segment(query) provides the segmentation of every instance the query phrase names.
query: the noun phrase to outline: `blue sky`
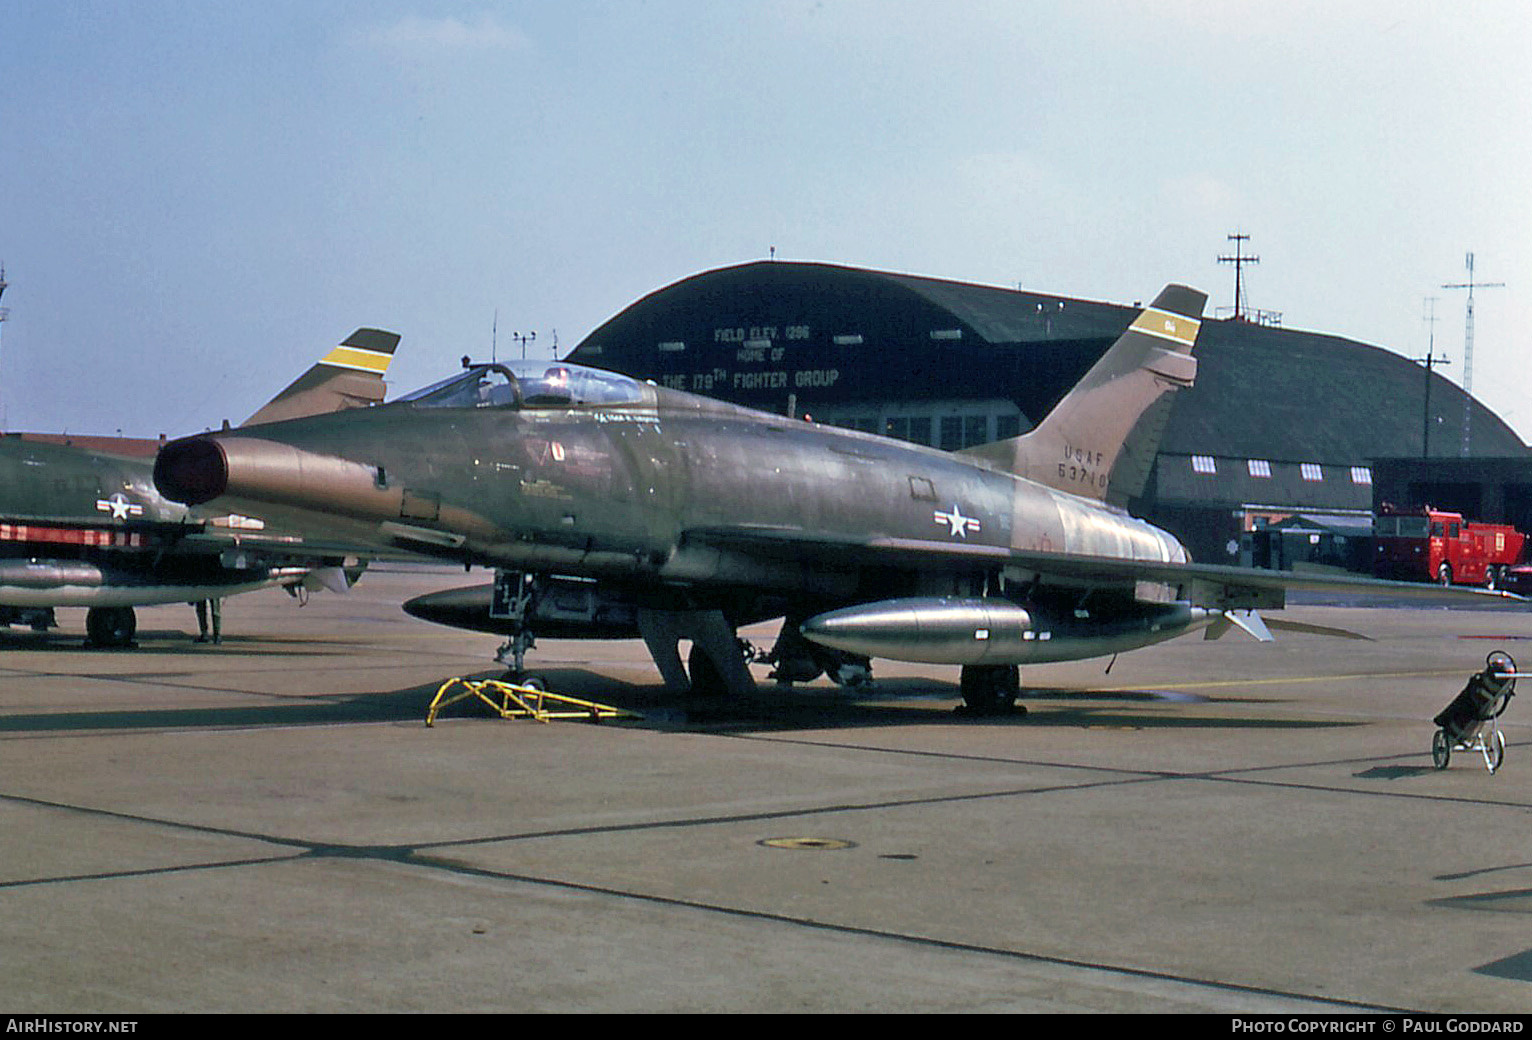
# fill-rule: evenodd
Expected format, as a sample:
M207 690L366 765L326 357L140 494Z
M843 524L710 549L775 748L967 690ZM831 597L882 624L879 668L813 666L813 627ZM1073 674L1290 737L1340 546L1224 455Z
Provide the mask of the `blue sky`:
M1436 296L1436 342L1461 376L1464 294L1439 288L1464 277L1464 252L1476 252L1478 278L1508 284L1478 294L1474 391L1529 438L1532 310L1532 21L1521 2L1179 0L1060 3L868 0L638 0L580 3L268 2L254 3L0 1L0 253L10 284L0 342L0 417L7 428L174 436L245 416L357 325L388 327L404 337L391 381L401 391L443 375L463 353L487 354L497 311L502 355L516 330L566 349L632 300L694 272L768 256L827 261L1126 302L1184 280L1231 304L1233 270L1216 264L1230 231L1248 232L1262 262L1246 276L1252 305L1283 312L1285 325L1343 334L1415 357L1426 350L1425 298Z

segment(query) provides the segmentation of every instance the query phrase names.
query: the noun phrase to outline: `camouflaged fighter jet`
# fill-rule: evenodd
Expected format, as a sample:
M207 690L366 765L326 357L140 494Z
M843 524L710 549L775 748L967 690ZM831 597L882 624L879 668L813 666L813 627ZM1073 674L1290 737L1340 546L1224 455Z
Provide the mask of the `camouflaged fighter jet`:
M37 434L0 435L0 625L25 624L39 630L55 626L54 607L85 606L88 643L103 647L131 646L136 629L135 606L205 600L282 584L343 589L360 569L357 560L309 554L253 516L195 511L161 497L152 484L152 457L160 443L116 438L71 438ZM385 396L383 379L400 337L374 329L358 329L249 419L244 426L375 403Z
M1204 627L1215 637L1234 624L1269 640L1256 608L1281 608L1284 585L1382 587L1366 579L1317 579L1192 563L1173 535L1128 515L1122 505L1144 487L1173 391L1192 385L1204 293L1173 284L1165 289L1039 426L1024 436L955 453L756 411L636 381L621 375L555 361L471 365L458 375L377 408L183 440L163 448L154 471L158 488L174 501L252 510L354 550L415 553L497 569L496 583L420 597L404 605L411 614L449 625L504 634L518 674L533 637L643 638L669 686L747 692L754 684L735 632L742 625L783 616L782 631L766 660L779 681L864 677L871 657L959 665L963 699L980 711L1009 708L1018 694L1018 665L1114 654ZM690 639L689 678L677 646Z

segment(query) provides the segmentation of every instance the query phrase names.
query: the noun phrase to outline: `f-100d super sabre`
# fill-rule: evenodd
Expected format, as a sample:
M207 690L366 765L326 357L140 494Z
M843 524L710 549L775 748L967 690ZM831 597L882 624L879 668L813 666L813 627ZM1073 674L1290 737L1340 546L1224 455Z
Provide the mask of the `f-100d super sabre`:
M1172 392L1192 385L1204 293L1174 284L1164 290L1038 427L1020 437L954 453L755 411L559 361L471 365L459 374L382 407L191 438L164 447L155 466L155 483L168 498L191 504L226 502L308 530L308 537L373 552L407 551L497 569L495 584L423 596L405 605L417 617L507 635L517 670L534 637L643 638L668 685L702 691L749 691L754 684L735 632L739 626L782 616L784 625L768 660L778 681L863 677L871 657L959 665L963 699L979 710L1007 709L1019 691L1018 665L1114 654L1204 627L1215 637L1234 624L1270 639L1256 609L1282 607L1284 586L1362 586L1420 592L1422 587L1194 565L1173 535L1128 515L1123 506L1147 480ZM693 643L686 667L677 648L683 638Z
M159 495L151 480L155 442L82 437L83 444L39 433L0 435L0 624L25 623L39 630L53 627L56 607L85 607L88 642L101 648L131 645L136 629L135 606L214 599L279 584L344 589L360 568L358 562L335 554L315 555L256 516L192 511ZM307 414L370 405L385 397L384 377L400 337L376 329L358 329L246 421L245 427Z

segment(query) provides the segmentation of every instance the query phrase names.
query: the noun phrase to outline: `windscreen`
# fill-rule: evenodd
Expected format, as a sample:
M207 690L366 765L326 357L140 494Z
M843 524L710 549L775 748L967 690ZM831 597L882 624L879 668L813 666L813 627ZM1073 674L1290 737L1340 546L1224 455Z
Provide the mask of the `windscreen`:
M471 408L515 406L531 409L631 404L642 402L642 385L631 378L614 373L551 361L521 361L503 365L477 365L449 378L403 396L400 400L422 407L445 408Z
M1375 535L1380 537L1426 538L1428 531L1428 523L1426 517L1414 516L1379 516L1375 522Z

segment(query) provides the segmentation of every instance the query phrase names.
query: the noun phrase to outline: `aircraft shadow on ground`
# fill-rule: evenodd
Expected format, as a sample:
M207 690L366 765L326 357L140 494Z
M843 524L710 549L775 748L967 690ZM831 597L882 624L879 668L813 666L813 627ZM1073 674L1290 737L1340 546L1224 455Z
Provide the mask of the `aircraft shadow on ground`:
M659 684L635 684L580 668L540 670L550 690L636 712L643 718L613 724L683 731L784 730L918 725L1015 726L1038 728L1249 729L1304 729L1345 727L1354 723L1332 720L1216 717L1163 710L1189 702L1213 705L1242 702L1239 698L1213 699L1143 691L1023 690L1027 712L988 716L963 713L956 685L935 680L901 679L881 680L871 692L824 686L777 688L765 683L754 697L702 698L671 694ZM0 733L58 733L108 730L233 728L358 723L424 723L428 708L441 683L434 682L395 690L337 695L301 691L260 703L220 706L173 707L0 715ZM492 710L471 698L449 708L439 719L496 719ZM503 673L488 670L466 678L501 678Z
M300 640L292 637L252 635L228 635L218 644L200 643L189 633L175 629L140 631L131 647L98 647L87 644L83 634L56 629L45 633L16 631L0 633L0 666L5 663L4 653L11 651L39 651L51 653L77 653L95 655L179 655L240 654L283 657L331 655L355 649L357 640L341 637L304 637Z
M379 722L424 722L427 706L437 690L435 684L390 692L335 696L316 694L299 694L263 703L222 707L203 705L185 708L154 708L0 715L0 733L59 733L110 730L155 730L277 727Z
M779 687L763 682L754 696L705 698L670 693L659 685L636 685L582 669L539 669L550 690L640 713L645 718L625 724L677 730L750 729L780 730L947 724L1065 727L1284 729L1336 728L1353 724L1334 720L1227 718L1168 713L1157 709L1190 702L1214 704L1273 703L1239 698L1210 698L1150 691L1064 691L1047 688L1023 689L1023 703L1028 710L999 715L965 714L956 682L914 678L881 679L872 690L845 689L826 685ZM466 701L441 717L493 717L484 706ZM1124 710L1124 705L1143 704L1146 711Z

